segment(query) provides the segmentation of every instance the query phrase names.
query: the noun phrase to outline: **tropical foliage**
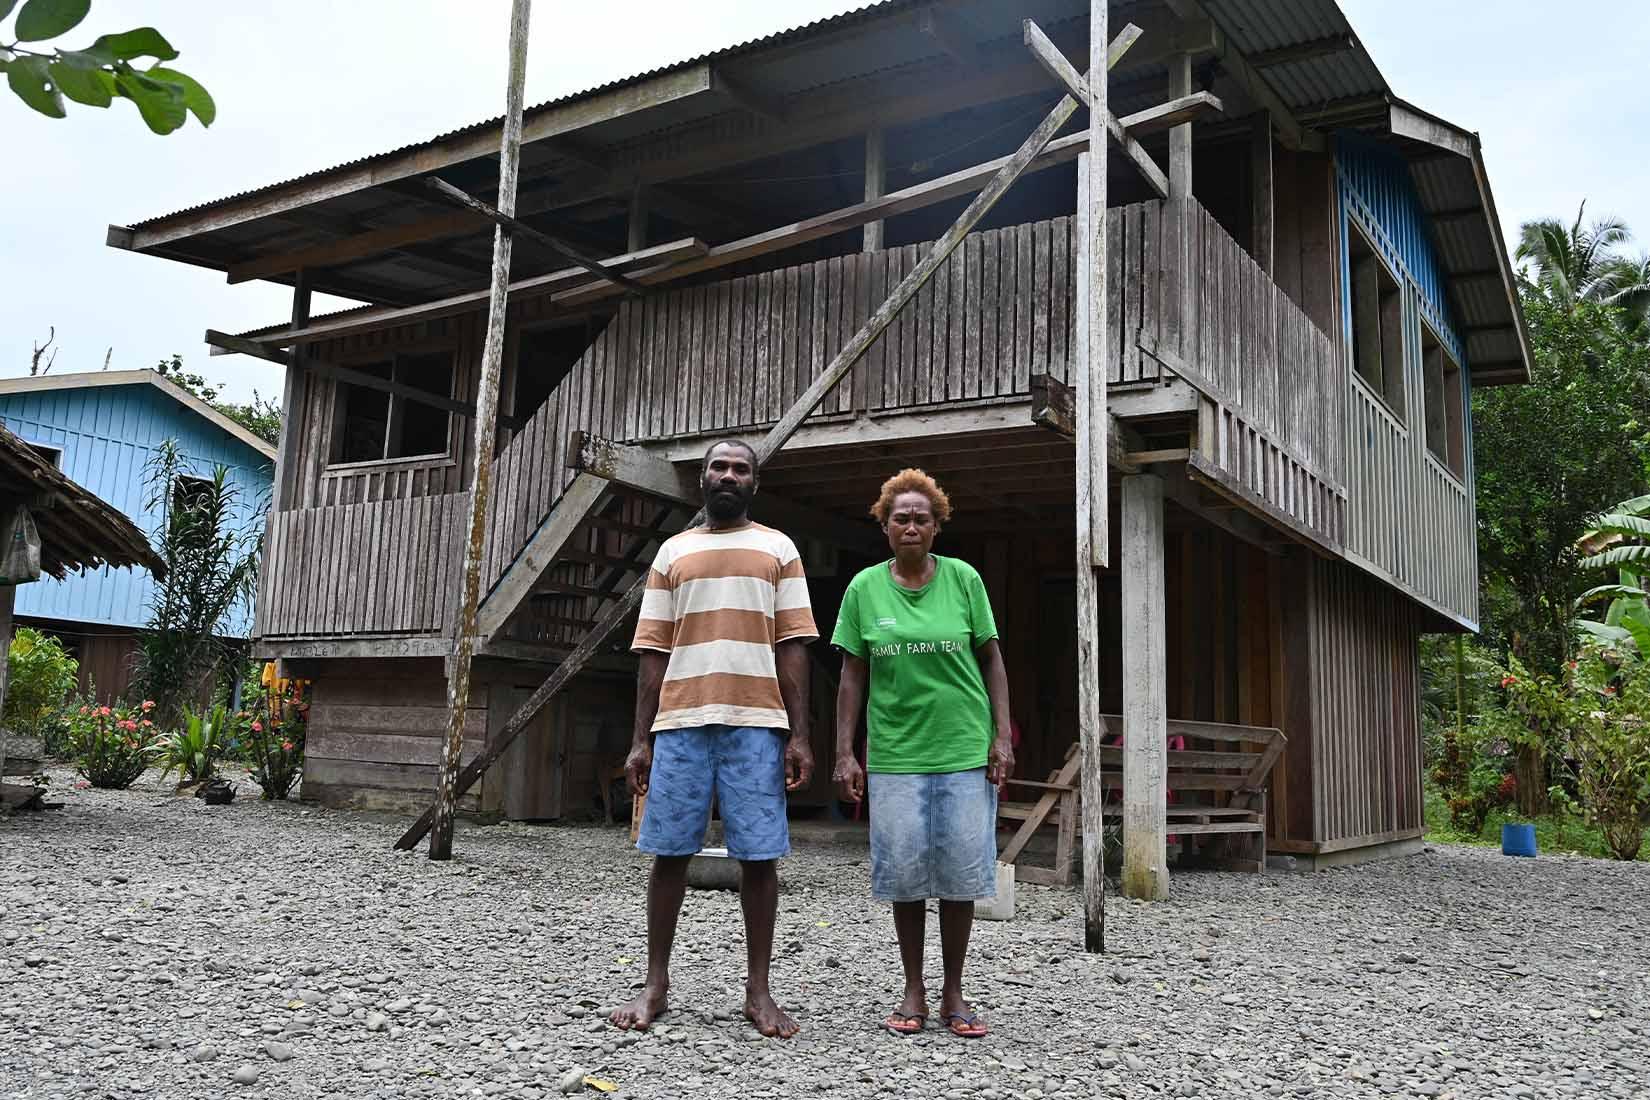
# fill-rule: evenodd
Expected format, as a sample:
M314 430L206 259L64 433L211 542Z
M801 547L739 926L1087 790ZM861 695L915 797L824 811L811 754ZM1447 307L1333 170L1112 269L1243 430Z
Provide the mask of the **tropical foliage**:
M156 363L155 369L157 373L210 405L268 443L273 444L278 442L281 420L281 408L277 402L267 399L254 389L252 401L244 403L220 400L221 389L201 374L186 370L181 356L175 354Z
M155 550L166 565L166 575L153 584L148 625L141 635L135 682L146 697L157 702L157 721L171 729L181 724L185 705L203 694L222 666L242 647L222 636L232 611L250 602L255 587L261 536L257 523L244 523L238 515L240 490L229 481L227 469L218 465L207 478L188 479L194 471L173 441L165 441L148 463L148 508L160 517L160 527L153 537Z
M29 627L19 627L9 646L9 677L5 693L4 723L8 729L40 739L49 755L60 755L65 751L63 713L66 701L78 683L78 661L66 652L60 639Z
M1531 266L1535 283L1547 299L1562 308L1576 309L1582 302L1621 306L1629 316L1642 321L1650 304L1650 256L1628 257L1619 250L1633 239L1625 221L1608 216L1585 223L1585 201L1569 226L1555 219L1542 219L1524 224L1515 258Z
M251 711L245 716L248 720L246 743L250 760L249 775L259 785L265 800L283 800L288 797L303 768L308 706L303 697L303 680L278 680L260 692Z
M160 756L164 776L176 771L180 774L180 785L201 783L213 777L220 759L231 749L234 730L230 714L226 708L216 707L209 711L199 712L186 709L182 725L167 735L162 743Z
M68 744L77 771L93 788L124 789L137 780L157 756L157 730L149 715L153 705L133 707L83 703L68 713Z
M207 90L189 75L165 65L179 54L155 28L145 27L99 37L84 49L71 50L43 45L77 28L90 12L91 0L25 0L19 8L16 0L0 0L0 22L17 10L10 36L0 33L0 65L11 91L27 106L51 119L67 117L66 101L107 109L116 98L132 102L151 131L164 135L179 129L192 113L203 127L215 120L215 105ZM133 62L148 61L143 69Z

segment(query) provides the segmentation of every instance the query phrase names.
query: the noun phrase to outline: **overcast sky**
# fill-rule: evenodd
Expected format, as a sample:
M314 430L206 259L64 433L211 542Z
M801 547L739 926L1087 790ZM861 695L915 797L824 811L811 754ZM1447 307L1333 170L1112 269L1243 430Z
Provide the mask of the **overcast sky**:
M110 348L113 369L145 367L175 352L234 396L280 392L279 368L240 356L209 358L200 335L208 327L234 331L284 319L291 292L260 282L229 287L221 274L107 248L106 225L126 224L426 138L502 111L507 0L351 0L347 3L261 0L95 0L91 18L65 40L73 48L104 32L154 24L180 49L174 66L198 78L215 95L219 120L207 131L193 121L169 137L152 136L126 102L103 111L71 105L68 120L47 120L0 91L0 128L7 152L0 203L5 259L0 269L0 375L27 374L30 345L56 326L59 372L100 369ZM1650 8L1617 0L1571 0L1558 21L1548 0L1343 0L1343 6L1395 93L1480 135L1509 242L1523 219L1573 215L1584 197L1593 212L1619 214L1650 240L1650 110L1640 92L1650 47ZM593 4L539 0L529 52L528 103L534 103L858 6L841 0L624 0Z

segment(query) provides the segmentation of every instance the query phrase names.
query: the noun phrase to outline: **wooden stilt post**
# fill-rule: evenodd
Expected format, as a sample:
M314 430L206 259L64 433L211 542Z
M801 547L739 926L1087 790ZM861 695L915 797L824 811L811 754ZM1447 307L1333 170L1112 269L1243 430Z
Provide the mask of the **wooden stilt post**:
M1271 117L1269 112L1262 110L1250 117L1252 126L1250 149L1251 173L1251 224L1252 228L1251 255L1258 266L1270 276L1274 271L1274 176Z
M1122 887L1126 897L1162 901L1169 895L1166 861L1166 792L1167 764L1166 676L1163 481L1155 475L1134 475L1122 479L1122 545L1123 729L1123 817L1124 841Z
M638 180L633 186L628 208L627 225L627 251L632 253L642 251L647 246L649 211L648 193L646 187Z
M462 589L453 655L448 664L448 724L430 830L429 859L449 860L465 721L470 691L470 679L493 459L512 244L511 232L503 225L496 224L487 328L483 352L472 448L471 504L461 583ZM512 218L515 212L531 0L513 0L510 32L506 112L500 157L498 210Z
M1169 132L1169 170L1170 198L1179 200L1191 197L1193 180L1192 143L1192 124L1187 122L1171 128ZM1192 60L1189 54L1178 54L1168 60L1169 82L1168 94L1171 100L1190 95L1192 90Z
M1003 164L919 263L906 275L811 384L796 399L755 449L761 465L785 445L803 422L833 390L970 231L1028 169L1077 109L1076 99L1065 95L1015 152ZM455 791L461 794L482 775L540 710L585 664L639 605L646 583L646 576L637 579L622 597L607 607L579 644L516 711L488 747L457 776ZM434 806L411 825L396 843L396 848L410 849L430 830L438 808ZM1099 59L1103 72L1108 58L1103 45Z
M867 131L865 139L865 164L864 197L867 201L882 198L886 189L886 178L884 132L881 127L874 127ZM880 251L884 246L884 221L879 220L865 224L863 228L863 252Z
M1106 349L1106 228L1108 17L1106 0L1091 2L1089 89L1089 152L1079 157L1077 211L1079 234L1074 352L1071 359L1076 391L1076 531L1079 736L1083 763L1081 772L1082 856L1086 951L1105 951L1104 805L1100 753L1106 730L1099 704L1100 676L1098 570L1106 565L1109 554L1107 441L1108 423Z

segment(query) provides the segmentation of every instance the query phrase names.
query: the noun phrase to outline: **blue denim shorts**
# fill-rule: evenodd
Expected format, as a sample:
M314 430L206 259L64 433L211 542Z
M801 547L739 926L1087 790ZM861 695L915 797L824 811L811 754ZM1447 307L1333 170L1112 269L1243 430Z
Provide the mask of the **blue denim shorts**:
M995 896L997 789L987 781L985 768L957 772L928 774L872 773L868 776L872 893L877 901L906 902L933 898L958 901L979 900Z
M649 788L637 843L638 850L660 856L686 856L699 852L709 823L713 794L720 809L729 856L742 861L771 861L789 853L784 757L788 731L765 728L715 725L662 731L655 735Z

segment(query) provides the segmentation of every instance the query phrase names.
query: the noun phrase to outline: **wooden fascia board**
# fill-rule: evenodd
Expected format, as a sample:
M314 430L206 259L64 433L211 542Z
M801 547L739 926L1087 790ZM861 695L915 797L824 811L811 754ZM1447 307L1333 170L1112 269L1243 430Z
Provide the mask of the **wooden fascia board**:
M475 131L324 172L320 175L195 211L187 211L111 236L110 245L143 252L176 240L303 207L391 181L410 178L477 158L497 155L502 121ZM534 112L522 123L523 144L558 136L655 107L712 93L712 66L702 62Z
M1392 136L1417 141L1469 159L1473 154L1474 135L1398 100L1389 104L1389 129Z

